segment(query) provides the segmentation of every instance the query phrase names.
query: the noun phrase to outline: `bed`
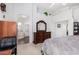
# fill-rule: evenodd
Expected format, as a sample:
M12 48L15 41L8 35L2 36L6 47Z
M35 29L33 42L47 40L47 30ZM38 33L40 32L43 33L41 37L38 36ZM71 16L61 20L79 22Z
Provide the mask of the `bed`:
M16 45L16 36L12 36L10 37L6 37L0 38L0 55L10 55L13 54L11 55L15 54L16 56L16 48L17 50Z
M42 47L42 52L46 55L79 55L79 36L69 36L67 37L57 38L49 39L45 40Z

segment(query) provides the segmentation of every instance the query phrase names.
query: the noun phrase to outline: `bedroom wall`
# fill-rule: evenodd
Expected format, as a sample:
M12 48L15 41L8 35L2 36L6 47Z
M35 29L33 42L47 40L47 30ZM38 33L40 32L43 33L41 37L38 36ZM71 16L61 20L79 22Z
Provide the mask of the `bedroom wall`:
M51 26L50 22L51 22L50 16L46 16L40 13L37 13L37 17L34 25L35 25L34 32L36 32L36 23L41 20L45 21L47 24L47 32L50 31L51 31L50 24ZM52 23L52 25L53 25L53 24Z
M54 15L52 16L45 16L44 14L37 12L37 6L34 7L34 11L33 18L34 16L33 21L33 32L36 32L36 22L40 20L45 20L43 21L47 22L47 31L51 31L51 37L53 38L58 36L60 34L55 33L57 32L56 29L56 24L63 21L68 21L68 27L69 35L73 35L73 23L72 10L71 8L63 8L61 11L60 13L60 11ZM62 32L61 30L60 32Z
M3 18L3 14L0 9L0 20L4 19Z
M79 23L79 6L75 7L73 9L73 15L74 21L78 21Z
M38 12L37 6L34 4L33 5L33 32L36 32L36 23L40 20L42 20L46 22L47 24L47 32L51 32L51 29L53 27L53 23L51 23L51 21L52 17L50 16L46 16L42 13ZM51 26L52 24L52 27ZM33 37L34 37L34 36L33 35Z
M50 31L51 33L51 37L53 38L58 36L60 34L55 33L57 32L56 29L56 25L58 22L67 21L68 21L68 27L69 35L73 35L73 22L72 13L72 9L70 8L63 8L61 11L60 13L60 11L54 15L50 16L46 16L43 14L39 12L37 12L37 6L32 7L34 8L33 11L33 32L36 32L36 22L40 20L45 20L43 21L47 22L47 31Z
M16 21L14 15L15 17L14 12L14 8L13 4L9 3L6 3L6 12L4 13L2 13L0 10L0 20L6 20L12 21ZM5 14L5 18L3 19L3 14L4 14Z
M73 22L72 13L72 9L68 8L67 8L63 10L57 14L52 17L53 19L52 20L54 21L55 25L60 22L64 21L68 21L68 27L69 35L73 35ZM54 37L55 37L59 36L56 34L56 26L53 28L55 29L54 32ZM62 32L62 30L59 31Z
M68 27L69 35L73 35L73 23L74 21L78 21L79 23L79 6L75 6L73 7L64 9L64 10L61 11L63 12L60 12L52 17L53 21L51 22L54 22L56 24L57 22L68 21ZM56 33L56 28L55 30L56 27L56 26L53 28L51 29L54 29L54 33L52 37L54 36L54 37L58 36Z
M55 29L56 30L55 28L57 27L55 26L57 22L62 22L60 21L68 20L68 24L69 24L68 28L69 32L69 35L73 35L73 21L79 21L79 8L73 8L73 11L71 8L67 8L63 10L60 12L59 12L56 14L52 16L46 16L38 12L37 11L37 6L34 4L23 4L25 3L21 4L16 4L18 3L10 4L12 3L8 4L9 3L6 4L7 6L6 19L14 21L17 21L18 19L18 15L21 14L29 17L27 21L27 18L25 22L29 24L29 30L30 42L34 41L33 40L33 36L34 38L33 33L34 32L36 32L36 22L40 20L45 20L43 21L47 22L48 26L47 24L47 31L51 31L52 36L51 34L52 38L58 36L54 33L56 33ZM0 19L2 19L2 12L0 15ZM74 18L73 19L72 15L72 11L74 15L73 14Z
M7 7L6 5L7 9L5 21L7 19L9 21L14 21L18 22L19 20L18 21L19 14L21 14L27 16L28 16L28 20L27 17L25 22L29 24L29 31L30 41L31 43L33 39L32 36L33 38L32 34L33 36L32 32L33 34L32 29L32 4L30 3L25 4L27 3L18 3L20 4L16 3L6 3ZM1 18L1 17L0 16L0 18ZM23 21L24 21L24 20L23 19Z
M32 31L32 4L28 3L30 4L26 4L23 3L19 4L14 4L14 11L15 15L14 13L15 17L14 17L17 21L18 19L17 23L19 21L18 18L20 14L24 15L24 16L28 17L28 19L26 18L24 21L23 19L24 22L21 21L23 23L28 23L29 25L29 35L30 43L31 43L33 38L31 37L33 37L32 34L33 36ZM17 9L17 7L18 7L18 8Z
M73 35L73 23L74 21L78 21L79 23L79 6L76 6L72 8L69 8L65 10L60 13L59 12L56 16L55 14L52 19L55 20L57 19L57 21L51 21L54 22L59 22L60 20L60 22L64 20L68 20L69 28L68 26L69 34L69 35ZM54 32L55 32L55 31L54 30ZM55 37L55 34L54 35Z

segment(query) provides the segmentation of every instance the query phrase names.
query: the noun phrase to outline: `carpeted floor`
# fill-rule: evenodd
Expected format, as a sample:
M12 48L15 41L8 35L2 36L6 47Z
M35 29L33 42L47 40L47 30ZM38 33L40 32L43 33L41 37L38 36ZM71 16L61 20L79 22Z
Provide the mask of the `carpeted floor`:
M29 36L27 36L25 37L17 40L19 41L16 43L20 44L24 44L29 43Z
M41 50L42 44L37 44L37 45L30 43L32 44L21 44L19 45L18 43L17 48L17 54L20 55L41 55Z

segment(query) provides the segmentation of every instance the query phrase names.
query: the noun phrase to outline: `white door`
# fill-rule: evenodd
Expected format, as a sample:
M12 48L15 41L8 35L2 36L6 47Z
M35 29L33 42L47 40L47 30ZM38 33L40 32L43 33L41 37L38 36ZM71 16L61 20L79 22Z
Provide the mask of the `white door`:
M55 35L57 37L62 37L67 36L67 23L65 22L61 23L58 24L60 25L56 24Z

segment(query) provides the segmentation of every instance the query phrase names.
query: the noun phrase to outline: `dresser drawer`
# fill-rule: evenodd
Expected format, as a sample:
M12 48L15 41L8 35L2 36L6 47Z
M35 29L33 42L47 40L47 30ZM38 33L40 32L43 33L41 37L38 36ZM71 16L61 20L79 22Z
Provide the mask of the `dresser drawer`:
M51 38L51 32L34 32L34 42L35 44L39 43L43 43L46 39Z

